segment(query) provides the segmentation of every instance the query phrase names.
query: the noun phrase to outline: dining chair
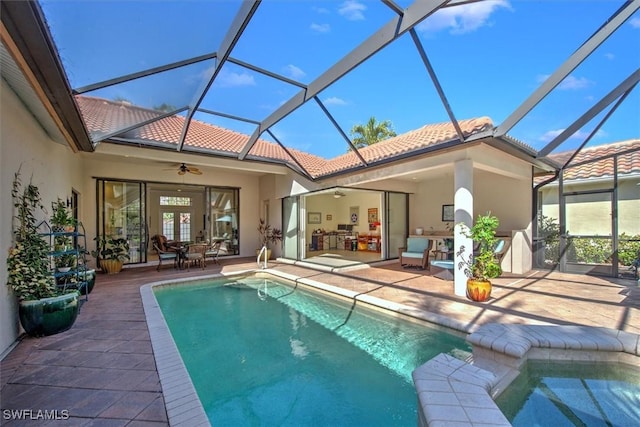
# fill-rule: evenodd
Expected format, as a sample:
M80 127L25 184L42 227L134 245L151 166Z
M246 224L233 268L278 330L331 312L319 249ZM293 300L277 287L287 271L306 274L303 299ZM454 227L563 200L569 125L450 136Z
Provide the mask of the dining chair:
M219 261L218 259L220 250L222 243L221 241L217 241L212 244L206 248L204 256L206 260L206 258L212 258L215 263L219 265Z
M197 265L204 269L206 265L205 258L205 253L208 245L203 243L196 243L188 245L185 256L185 262L188 270L192 265Z

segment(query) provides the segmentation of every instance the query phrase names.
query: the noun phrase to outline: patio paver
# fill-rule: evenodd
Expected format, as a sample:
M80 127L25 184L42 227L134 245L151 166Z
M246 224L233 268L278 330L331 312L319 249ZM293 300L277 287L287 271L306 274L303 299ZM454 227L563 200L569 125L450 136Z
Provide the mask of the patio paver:
M96 288L82 308L75 325L65 333L43 338L24 338L0 363L0 409L69 410L70 420L51 421L51 425L79 425L167 426L168 422L162 393L140 296L140 287L149 282L252 269L256 267L255 260L223 260L220 265L210 265L204 270L179 271L166 268L157 273L154 266L126 269L118 275L98 275ZM526 276L504 276L495 280L491 299L484 303L476 303L453 294L453 283L432 277L419 270L402 269L397 262L335 274L288 264L271 262L269 268L349 290L360 295L382 299L439 315L451 320L463 330L470 332L487 323L511 323L527 325L573 325L600 326L640 334L640 289L635 281L610 278L543 272L533 272ZM11 426L42 425L42 421L3 420L1 424Z

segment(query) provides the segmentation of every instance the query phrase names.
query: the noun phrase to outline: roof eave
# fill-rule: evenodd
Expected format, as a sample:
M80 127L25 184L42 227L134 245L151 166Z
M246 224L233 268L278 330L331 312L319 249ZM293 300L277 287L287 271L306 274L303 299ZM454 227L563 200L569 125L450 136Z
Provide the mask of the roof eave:
M14 56L19 56L21 61L31 72L35 81L30 80L31 85L37 85L36 92L47 99L40 100L51 105L50 113L55 116L54 121L63 127L62 131L65 136L70 147L74 150L92 152L94 148L81 116L80 112L72 96L71 90L47 26L42 12L38 3L30 1L1 2L0 14L3 26L17 50L12 52Z

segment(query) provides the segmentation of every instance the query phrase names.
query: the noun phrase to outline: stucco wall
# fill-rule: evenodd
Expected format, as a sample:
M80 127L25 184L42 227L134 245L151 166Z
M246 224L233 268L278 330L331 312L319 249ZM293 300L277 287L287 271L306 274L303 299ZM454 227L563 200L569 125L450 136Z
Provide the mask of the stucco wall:
M67 147L53 142L46 134L3 79L0 88L1 103L0 134L0 243L2 255L0 259L0 282L7 284L6 255L12 243L12 228L13 206L11 195L11 188L15 172L20 168L23 183L28 183L30 179L39 187L45 207L50 209L51 203L59 197L66 199L71 193L71 188L82 189L82 174L83 166L79 156L75 154ZM0 354L4 354L19 335L16 299L3 284L0 288Z
M474 185L473 189L474 199L474 218L489 211L500 220L499 232L509 234L514 230L529 229L531 225L531 202L530 181L502 176L489 172L475 169L474 174ZM453 204L454 181L453 174L447 172L420 183L417 192L410 197L410 232L413 233L416 227L423 227L426 234L433 232L446 232L446 225L454 226L453 222L442 222L442 206L446 204Z
M569 233L576 235L581 234L611 236L611 194L596 193L572 198L569 200L579 202L567 208L567 229ZM620 179L618 183L618 224L619 234L640 235L640 184L640 177L629 179ZM544 186L540 193L542 200L542 215L559 220L558 189L556 185ZM564 187L565 192L600 190L604 188L612 188L613 182L603 183L593 183L585 182L578 184L567 183Z

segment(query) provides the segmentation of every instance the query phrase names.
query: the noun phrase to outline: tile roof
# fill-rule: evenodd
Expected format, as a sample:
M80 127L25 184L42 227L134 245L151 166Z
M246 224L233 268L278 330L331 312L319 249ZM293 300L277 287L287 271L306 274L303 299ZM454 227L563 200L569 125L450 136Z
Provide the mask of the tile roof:
M155 119L161 116L161 112L138 107L125 102L111 101L105 99L76 95L75 98L93 140L98 142L108 135L140 143L173 145L177 147L185 119L182 115L175 115L158 120L143 126L127 130L135 124ZM425 148L459 140L452 123L447 123L430 124L367 147L361 148L359 152L368 164L375 164L388 159L409 154ZM184 143L184 149L195 148L211 150L220 154L238 155L242 150L249 139L247 135L193 119ZM312 154L289 148L289 153L314 177L321 177L362 165L355 152L349 152L328 160ZM295 162L279 144L259 139L250 151L249 156L257 159L286 162L295 167ZM465 136L489 129L493 126L491 119L487 117L459 121L460 128ZM119 129L122 133L116 134Z
M568 180L581 179L604 177L612 177L614 172L612 159L606 159L584 164L580 163L631 150L635 151L618 157L618 174L625 174L640 173L640 139L633 139L614 143L583 148L572 161L571 164L579 164L579 166L569 167L565 170L564 179ZM548 157L555 162L562 165L570 158L574 151L566 151L549 155Z
M422 149L458 140L458 136L453 125L449 122L444 123L429 124L419 128L360 149L358 151L368 164L374 164L381 161L418 151ZM360 165L360 161L354 152L349 152L328 161L321 171L321 175L333 173ZM493 124L490 118L486 117L458 121L459 125L465 137L478 132L492 128Z

